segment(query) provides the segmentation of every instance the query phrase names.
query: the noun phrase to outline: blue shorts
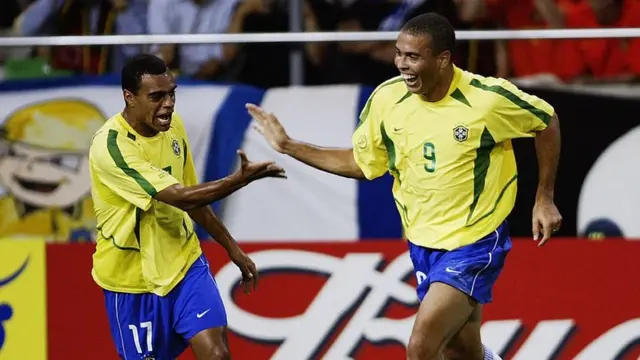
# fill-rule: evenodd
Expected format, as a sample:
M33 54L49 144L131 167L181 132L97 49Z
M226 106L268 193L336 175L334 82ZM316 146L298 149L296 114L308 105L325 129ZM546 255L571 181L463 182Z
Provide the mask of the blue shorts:
M151 293L139 294L118 293L104 290L105 300L111 333L116 345L120 358L126 360L141 360L147 358L158 360L174 360L188 347L188 340L201 331L210 328L227 326L226 312L215 281L211 273L206 259L203 254L190 268L184 278L170 293L163 297Z
M492 289L504 265L505 259L512 246L506 221L495 231L474 243L449 251L426 248L408 242L409 246L410 257L413 264L418 284L417 289L418 299L422 301L432 282L441 282L449 285L459 290L473 298L483 305L492 301Z

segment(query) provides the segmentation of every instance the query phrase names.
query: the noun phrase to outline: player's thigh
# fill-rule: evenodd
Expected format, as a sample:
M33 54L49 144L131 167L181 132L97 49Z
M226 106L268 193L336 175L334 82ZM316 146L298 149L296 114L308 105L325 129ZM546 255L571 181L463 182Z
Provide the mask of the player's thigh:
M447 344L465 325L476 307L477 302L459 290L447 284L439 282L433 282L430 287L419 308L410 338L408 349L408 358L412 360L433 359L438 359Z
M481 326L481 321L482 305L477 304L469 318L459 331L452 337L446 345L444 353L446 360L472 360L476 359L480 360L484 360L484 349L481 340L480 332Z
M171 320L172 305L171 299L158 296L154 294L129 294L105 291L105 302L111 333L120 359L141 359L150 358L159 360L175 358L185 350L186 344L183 339L174 332Z
M447 284L474 299L481 304L486 304L492 301L493 288L502 271L507 256L511 248L511 242L505 224L488 235L471 244L449 251L439 252L437 258L431 257L425 278L418 286L418 296L431 291L430 287L432 283L439 282ZM421 249L412 251L415 255L420 251L429 251ZM415 265L417 261L412 259Z
M190 343L198 359L224 359L228 357L229 351L226 340L227 315L216 282L210 271L206 259L203 255L193 265L181 283L174 308L175 330L181 337Z
M472 339L473 326L465 327L474 314L478 304L485 304L492 300L492 289L504 264L505 259L511 247L508 231L505 224L490 234L472 244L451 251L435 250L409 244L410 254L418 280L417 294L422 301L410 341L409 354L422 352L426 355L415 356L421 359L437 355L459 331L463 339ZM481 346L479 341L473 347Z
M227 327L218 327L216 328L209 328L201 331L190 339L189 341L192 347L193 352L198 360L210 360L214 359L219 360L225 360L230 359L227 336Z

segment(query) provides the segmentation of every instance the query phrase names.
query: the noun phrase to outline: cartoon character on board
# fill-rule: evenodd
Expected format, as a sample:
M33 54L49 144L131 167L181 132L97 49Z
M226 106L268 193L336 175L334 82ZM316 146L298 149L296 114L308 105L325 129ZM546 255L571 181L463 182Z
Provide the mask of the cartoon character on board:
M0 183L6 192L0 199L0 237L44 237L48 242L69 241L94 241L95 221L90 194L88 151L93 134L106 122L104 114L93 104L77 99L56 99L30 104L17 110L9 116L0 128Z

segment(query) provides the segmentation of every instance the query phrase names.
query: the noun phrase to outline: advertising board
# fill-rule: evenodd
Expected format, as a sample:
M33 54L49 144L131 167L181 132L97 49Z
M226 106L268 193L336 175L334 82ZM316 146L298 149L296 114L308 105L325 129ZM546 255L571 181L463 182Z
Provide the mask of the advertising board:
M259 360L325 359L330 360L405 359L404 347L408 340L417 303L413 288L415 280L403 240L344 243L299 243L253 244L244 246L258 265L262 274L257 292L246 296L238 287L239 272L217 244L204 243L203 247L211 263L227 309L230 325L230 345L233 358ZM556 239L542 249L528 239L516 240L494 292L494 302L484 308L482 333L484 342L507 359L526 360L618 360L637 359L640 352L636 345L640 339L640 288L637 284L640 272L637 262L640 243L621 241L594 242L568 238ZM106 320L102 294L90 277L92 245L48 245L49 269L49 359L54 360L89 354L95 359L114 359L115 352ZM181 358L194 359L188 352Z

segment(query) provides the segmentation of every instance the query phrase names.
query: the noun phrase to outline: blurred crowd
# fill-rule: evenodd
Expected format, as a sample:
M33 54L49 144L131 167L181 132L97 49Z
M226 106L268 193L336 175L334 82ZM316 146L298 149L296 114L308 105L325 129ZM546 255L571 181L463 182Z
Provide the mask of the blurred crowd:
M395 50L393 42L345 42L339 43L277 44L203 44L147 46L39 47L35 48L3 49L1 54L5 78L16 78L78 74L103 74L117 72L127 58L143 51L157 53L181 76L228 82L239 82L264 87L289 85L289 52L298 49L304 56L306 84L354 83L375 85L397 74L393 64ZM2 36L17 36L105 34L171 34L285 32L289 29L288 0L3 0L3 11L0 16ZM409 18L420 13L432 11L447 16L457 29L536 29L634 27L640 26L640 0L301 0L303 8L302 29L306 31L396 31ZM640 39L589 39L573 40L460 41L454 59L459 66L484 75L515 78L542 77L557 82L578 83L634 81L640 73Z

